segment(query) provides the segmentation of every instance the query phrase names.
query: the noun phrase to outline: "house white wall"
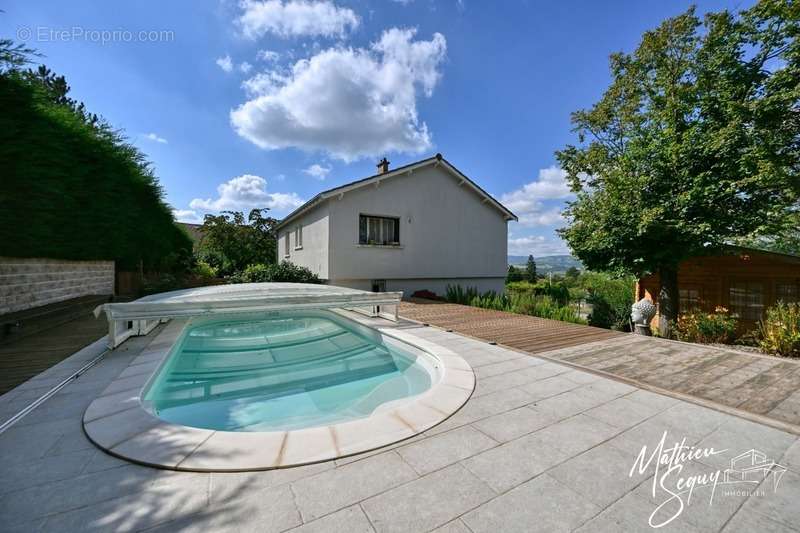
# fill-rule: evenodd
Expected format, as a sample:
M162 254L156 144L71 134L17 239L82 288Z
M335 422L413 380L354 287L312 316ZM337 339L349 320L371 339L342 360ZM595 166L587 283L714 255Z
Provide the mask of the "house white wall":
M277 232L278 240L277 252L279 261L288 260L297 265L306 267L323 279L329 279L329 208L327 203L322 203ZM300 223L302 227L302 248L297 247L295 230ZM285 253L286 239L289 238L289 252L288 257Z
M447 283L477 286L482 290L502 291L507 268L507 223L502 213L488 203L478 194L441 166L427 166L412 173L386 179L377 186L371 184L345 193L328 201L330 216L330 283L335 284L370 289L369 280L378 279L387 280L387 290L404 290L407 296L416 290L427 289L442 294ZM358 244L359 214L396 217L400 218L400 247L362 245Z
M293 220L278 232L278 260L287 260L310 269L331 284L367 290L372 290L372 280L385 280L387 291L403 291L407 297L417 290L427 289L441 295L448 284L476 287L481 291L503 292L507 269L507 222L504 215L466 184L459 184L461 180L440 166L431 165L407 174L389 177L378 185L370 184L333 197ZM360 214L400 218L400 246L359 245L359 218ZM295 229L299 223L303 225L303 248L296 250ZM289 238L289 255L285 256L285 238Z

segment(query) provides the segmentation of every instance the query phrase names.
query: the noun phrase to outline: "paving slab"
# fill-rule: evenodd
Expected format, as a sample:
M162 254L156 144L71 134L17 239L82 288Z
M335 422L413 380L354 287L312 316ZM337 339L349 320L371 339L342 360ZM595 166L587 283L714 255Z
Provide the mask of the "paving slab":
M601 509L551 477L544 474L518 487L465 515L462 519L473 533L493 533L499 531L557 532L568 532L580 525L584 521L598 513Z
M496 494L484 483L458 463L365 501L362 505L376 531L404 533L410 531L428 531L451 521L466 512L493 498Z

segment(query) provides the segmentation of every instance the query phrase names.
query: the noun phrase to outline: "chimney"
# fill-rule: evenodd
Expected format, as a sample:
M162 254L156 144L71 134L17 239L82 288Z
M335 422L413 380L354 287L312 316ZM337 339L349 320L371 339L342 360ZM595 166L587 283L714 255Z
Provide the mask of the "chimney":
M384 157L377 165L378 170L378 174L383 174L388 172L389 170L389 166L390 162Z

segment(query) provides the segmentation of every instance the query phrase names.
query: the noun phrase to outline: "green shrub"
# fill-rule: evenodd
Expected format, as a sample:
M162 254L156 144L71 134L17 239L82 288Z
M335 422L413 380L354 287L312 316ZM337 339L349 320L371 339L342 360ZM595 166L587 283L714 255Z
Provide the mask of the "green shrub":
M278 264L256 264L250 265L242 271L228 278L230 283L284 282L299 283L313 283L317 284L322 283L318 276L305 267L298 266L288 261L284 261Z
M218 275L218 269L201 260L198 260L192 269L192 275L202 280L208 280L216 278Z
M536 285L528 281L513 281L506 283L506 292L512 293L533 292L533 290Z
M800 357L800 303L786 304L781 302L767 310L765 319L759 323L757 334L759 348L768 353L790 357Z
M588 317L588 323L593 326L622 331L629 330L630 325L629 321L631 306L634 302L634 287L635 279L630 276L617 278L601 273L586 272L580 275L581 284L586 292L586 301L592 305L592 311Z
M462 288L460 285L448 285L446 287L446 291L445 300L450 303L455 303L465 305L470 305L472 300L479 295L477 288L473 287Z
M577 311L572 305L560 305L559 302L547 295L538 295L530 290L518 290L500 294L489 292L481 294L473 287L464 289L458 285L447 287L446 301L483 308L529 315L544 318L576 323L586 323L578 315ZM521 289L525 284L533 286L527 282L520 282L516 289Z
M734 339L738 320L736 316L730 313L724 307L717 307L714 313L710 313L698 310L680 315L674 329L676 337L683 341L701 343L731 343Z
M508 283L519 282L525 280L526 274L524 270L513 265L509 265L507 273L506 282Z

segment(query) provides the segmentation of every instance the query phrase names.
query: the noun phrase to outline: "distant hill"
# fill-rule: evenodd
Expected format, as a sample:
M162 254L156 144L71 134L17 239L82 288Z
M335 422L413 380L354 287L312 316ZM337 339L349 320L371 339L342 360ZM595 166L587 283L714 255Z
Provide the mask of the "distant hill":
M551 272L556 273L564 273L568 269L573 266L580 270L584 270L585 268L580 261L570 255L553 255L549 256L534 257L537 267L537 273L544 274ZM527 256L520 256L508 255L508 265L523 266L527 263Z

